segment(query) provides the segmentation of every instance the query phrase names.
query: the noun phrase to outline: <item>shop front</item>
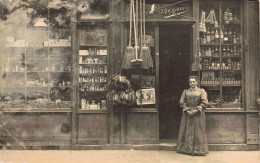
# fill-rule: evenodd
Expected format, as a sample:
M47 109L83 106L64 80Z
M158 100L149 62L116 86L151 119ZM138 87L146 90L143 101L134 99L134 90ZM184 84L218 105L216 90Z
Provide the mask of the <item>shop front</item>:
M259 150L259 105L257 101L259 97L259 7L257 1L237 0L228 1L180 0L167 0L161 1L147 0L97 1L40 1L36 4L32 1L24 4L5 2L1 3L1 32L2 36L1 43L1 111L0 118L1 122L0 137L2 149L126 149L130 148L151 149L165 149L162 144L170 144L170 150L174 150L177 140L182 112L179 102L182 91L188 87L188 75L197 75L200 79L200 87L205 89L208 95L209 104L206 110L207 135L210 150ZM15 5L31 6L12 10ZM133 46L133 54L125 50ZM9 25L15 22L14 26Z

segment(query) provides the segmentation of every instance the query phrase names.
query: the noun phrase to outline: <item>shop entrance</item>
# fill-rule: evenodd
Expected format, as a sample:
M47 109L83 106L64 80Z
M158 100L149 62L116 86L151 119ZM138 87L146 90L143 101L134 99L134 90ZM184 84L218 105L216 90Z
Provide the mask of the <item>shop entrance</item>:
M192 35L192 30L191 26L187 25L173 25L169 26L160 26L159 31L159 47L160 51L159 64L159 109L159 132L160 140L171 140L176 141L178 137L179 128L181 119L182 111L179 105L179 101L183 90L188 87L188 81L187 83L190 68Z

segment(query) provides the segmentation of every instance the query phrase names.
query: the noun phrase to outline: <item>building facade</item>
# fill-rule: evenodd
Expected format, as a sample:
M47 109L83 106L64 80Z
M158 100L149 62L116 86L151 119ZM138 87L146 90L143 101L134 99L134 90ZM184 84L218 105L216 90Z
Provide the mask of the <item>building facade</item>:
M206 112L207 135L210 150L259 150L260 122L259 106L258 102L260 97L259 44L259 2L248 0L231 0L227 1L217 0L208 1L204 0L148 0L94 1L46 1L37 0L28 2L10 1L1 1L1 69L1 112L0 116L1 124L1 146L5 149L127 149L137 144L145 149L159 149L159 143L175 143L177 139L182 111L179 105L179 100L183 89L188 88L188 75L197 75L200 79L200 87L205 89L208 95L209 103ZM131 46L148 47L148 54L131 53L125 50ZM139 65L136 59L143 59L143 63Z

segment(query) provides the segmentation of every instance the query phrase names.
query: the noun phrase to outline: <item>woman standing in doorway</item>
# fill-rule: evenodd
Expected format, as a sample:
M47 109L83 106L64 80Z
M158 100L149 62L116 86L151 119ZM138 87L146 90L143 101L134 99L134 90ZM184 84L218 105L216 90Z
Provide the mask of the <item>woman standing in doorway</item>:
M178 139L177 148L178 151L194 155L204 155L208 153L208 147L206 133L205 114L204 109L208 103L207 94L204 89L198 88L198 78L195 76L190 76L189 78L189 82L190 88L183 91L180 101L180 104L183 109L183 113L180 127Z

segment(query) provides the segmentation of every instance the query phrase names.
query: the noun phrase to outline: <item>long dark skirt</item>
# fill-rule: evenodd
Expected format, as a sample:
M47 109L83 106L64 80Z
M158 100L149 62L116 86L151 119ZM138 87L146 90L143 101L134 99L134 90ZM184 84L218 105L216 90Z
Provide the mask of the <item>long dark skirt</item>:
M207 154L208 152L208 147L206 134L205 115L204 111L201 113L197 113L196 115L192 116L187 115L183 113L180 127L177 145L177 149L178 151L190 154Z

